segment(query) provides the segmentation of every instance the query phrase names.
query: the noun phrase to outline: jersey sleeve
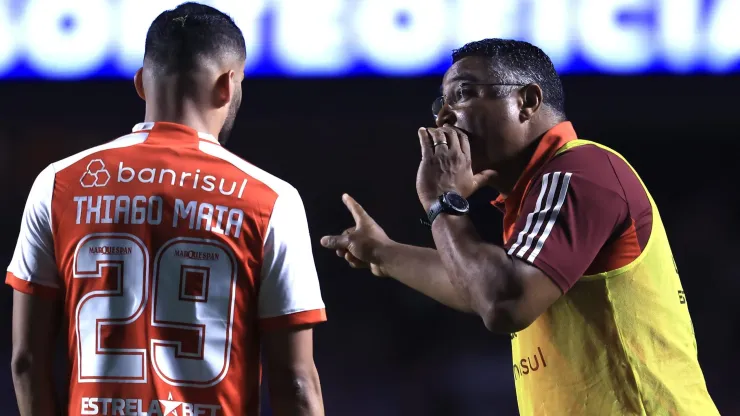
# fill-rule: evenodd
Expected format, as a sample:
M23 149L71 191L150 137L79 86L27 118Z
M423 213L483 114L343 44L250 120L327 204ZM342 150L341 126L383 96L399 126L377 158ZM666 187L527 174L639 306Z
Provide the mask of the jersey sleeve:
M316 268L314 262L310 237L304 206L298 192L292 187L278 195L274 206L265 237L263 252L264 253L258 304L261 329L271 329L320 323L326 320L325 307L322 298Z
M51 203L54 186L55 176L52 164L39 174L33 185L24 209L20 231L13 256L7 270L6 283L20 292L48 297L54 297L58 295L61 285L55 259L51 217Z
M625 222L629 220L627 202L613 189L591 180L595 172L578 167L570 166L566 163L556 163L532 184L522 204L520 213L511 236L504 246L508 254L531 264L540 269L552 279L565 294L586 271L602 248L610 239L622 232Z

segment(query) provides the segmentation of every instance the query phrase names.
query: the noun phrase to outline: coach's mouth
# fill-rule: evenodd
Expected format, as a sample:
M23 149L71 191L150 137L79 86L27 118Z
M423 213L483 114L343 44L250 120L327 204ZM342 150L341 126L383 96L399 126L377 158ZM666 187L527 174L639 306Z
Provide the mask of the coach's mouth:
M463 133L466 135L469 140L473 138L475 135L471 132L463 128L453 125L449 124L445 124L445 126L446 126Z

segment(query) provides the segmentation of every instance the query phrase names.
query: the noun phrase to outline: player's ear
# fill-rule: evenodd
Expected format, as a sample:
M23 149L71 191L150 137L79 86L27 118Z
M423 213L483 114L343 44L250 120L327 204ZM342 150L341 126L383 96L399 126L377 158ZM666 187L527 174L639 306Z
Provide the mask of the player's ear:
M520 118L521 121L530 120L534 114L538 111L542 104L543 100L543 92L539 85L535 84L529 84L519 90Z
M234 93L234 85L233 81L235 77L235 71L231 70L220 75L216 81L214 94L215 106L219 108L229 104Z
M146 100L146 98L143 83L143 67L142 67L135 73L134 80L134 85L137 92L137 93L141 99Z

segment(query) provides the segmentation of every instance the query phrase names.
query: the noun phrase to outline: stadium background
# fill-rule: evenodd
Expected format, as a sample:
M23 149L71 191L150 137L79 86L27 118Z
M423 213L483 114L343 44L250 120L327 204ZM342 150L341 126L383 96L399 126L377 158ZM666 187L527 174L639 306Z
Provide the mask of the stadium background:
M502 415L517 414L508 337L489 334L478 319L451 311L390 280L377 280L367 272L355 271L317 245L321 235L340 231L352 221L339 198L348 191L374 216L392 238L409 243L433 244L429 232L417 220L422 212L413 187L419 156L416 128L432 124L430 109L453 46L484 37L514 37L539 43L551 54L563 76L568 114L581 136L610 146L628 158L642 176L661 209L695 325L700 357L710 391L723 415L740 414L738 345L740 341L738 242L740 194L735 183L738 146L737 98L740 94L740 37L733 33L740 14L740 1L640 0L356 1L324 0L311 2L264 0L252 2L216 1L208 2L234 14L249 40L251 56L242 109L228 149L295 185L304 197L329 322L316 328L316 361L321 375L327 415ZM143 116L144 107L129 81L141 57L145 29L158 12L179 3L171 1L0 0L0 175L4 188L0 213L0 265L10 261L25 200L33 179L48 163L127 133ZM0 362L10 363L11 289L3 287L0 298ZM484 203L489 195L476 195L476 217L484 234L500 242L501 216ZM0 415L16 414L8 364L0 374Z

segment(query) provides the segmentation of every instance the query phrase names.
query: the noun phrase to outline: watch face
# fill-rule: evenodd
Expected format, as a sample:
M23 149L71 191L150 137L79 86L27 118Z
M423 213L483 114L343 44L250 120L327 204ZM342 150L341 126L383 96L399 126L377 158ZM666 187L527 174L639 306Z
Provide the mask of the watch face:
M468 201L464 198L458 194L454 193L448 193L445 197L448 204L455 210L463 212L468 210L469 206Z

